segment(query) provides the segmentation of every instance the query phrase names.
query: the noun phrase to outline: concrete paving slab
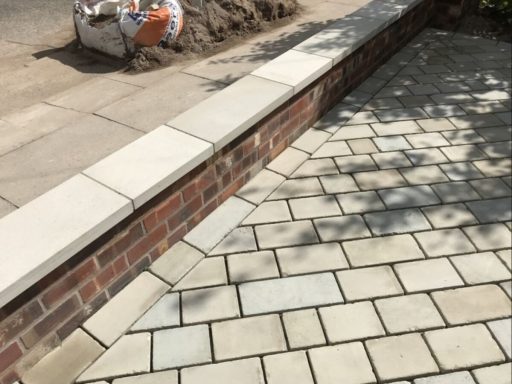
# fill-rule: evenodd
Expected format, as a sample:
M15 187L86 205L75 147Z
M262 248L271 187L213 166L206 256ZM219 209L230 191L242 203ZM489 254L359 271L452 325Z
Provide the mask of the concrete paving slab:
M212 81L181 73L174 73L155 84L135 94L128 96L97 111L98 115L142 131L148 132L165 123L171 118L183 112L222 89L224 85ZM180 92L173 92L172 89L180 89Z
M24 205L48 190L60 184L80 171L130 142L140 137L142 133L117 123L93 115L89 115L70 122L65 127L28 144L18 150L11 152L0 158L0 195L11 202L18 206ZM95 150L91 151L92 146Z
M166 126L161 126L85 170L83 173L125 196L133 200L135 209L141 206L188 172L213 155L213 148L211 144L173 129ZM127 164L130 168L130 172L126 172Z
M222 94L218 96L214 95L184 112L167 123L170 126L214 144L216 152L258 121L291 97L294 91L291 87L268 80L253 76L246 76L223 90ZM233 100L233 103L226 104L226 100Z

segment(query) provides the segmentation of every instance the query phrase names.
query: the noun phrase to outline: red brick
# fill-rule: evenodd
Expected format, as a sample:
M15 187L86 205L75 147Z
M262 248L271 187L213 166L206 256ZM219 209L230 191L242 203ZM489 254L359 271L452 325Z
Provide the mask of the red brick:
M67 319L80 308L81 304L78 296L74 295L54 310L51 312L21 337L23 343L27 349L31 348Z
M30 326L35 323L38 318L43 314L43 310L40 304L34 300L4 320L0 324L0 349L4 347L9 341L11 341L22 332Z
M22 352L20 346L15 342L11 344L7 348L0 352L0 372L3 372L5 370L15 362L22 356Z
M143 239L127 252L127 258L130 266L139 260L147 253L159 242L164 239L167 233L167 224L163 223L149 234L144 237Z
M96 282L97 281L90 281L81 288L80 288L79 292L83 302L86 303L91 299L99 292L99 288Z
M124 272L128 267L128 263L125 256L122 256L120 257L114 261L113 266L114 274L117 275Z
M0 382L3 384L12 384L20 380L20 376L14 371L8 371L4 376L0 378Z
M114 270L112 265L108 265L97 277L95 280L100 290L102 289L114 278L115 274Z
M73 291L73 289L82 283L96 272L97 268L94 258L87 260L74 271L50 288L42 297L42 301L46 308L50 309L55 306L58 302Z
M156 212L157 222L159 223L166 219L179 209L182 205L181 197L179 192L168 199L162 204L156 208ZM146 228L148 232L151 230Z

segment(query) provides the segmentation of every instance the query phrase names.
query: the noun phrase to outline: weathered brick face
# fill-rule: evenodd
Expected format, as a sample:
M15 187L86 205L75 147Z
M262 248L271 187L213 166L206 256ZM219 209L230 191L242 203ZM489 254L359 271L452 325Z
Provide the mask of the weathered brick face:
M96 241L0 310L0 384L11 384L25 370L37 361L81 324L92 314L195 226L256 174L347 94L425 27L433 16L434 0L430 0L423 3L337 65L325 75L268 116L218 153L172 185Z

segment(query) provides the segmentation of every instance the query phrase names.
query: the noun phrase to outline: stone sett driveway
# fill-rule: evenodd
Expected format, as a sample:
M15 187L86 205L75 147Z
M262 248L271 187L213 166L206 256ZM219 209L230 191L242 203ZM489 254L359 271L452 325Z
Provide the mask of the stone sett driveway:
M511 384L511 153L510 45L428 29L376 72L233 197L173 249L190 258L200 250L208 255L175 285L170 276L174 272L164 257L139 278L141 288L123 292L126 303L141 295L151 295L147 286L160 282L152 273L174 286L115 343L117 331L97 317L85 324L85 328L110 348L82 373L77 382L127 384L328 384L398 383L431 384ZM228 223L237 222L218 245L210 240L219 223Z

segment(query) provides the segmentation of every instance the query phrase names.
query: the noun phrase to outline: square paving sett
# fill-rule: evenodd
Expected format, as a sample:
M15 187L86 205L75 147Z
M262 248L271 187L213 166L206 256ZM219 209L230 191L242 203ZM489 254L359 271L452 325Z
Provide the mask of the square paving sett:
M381 297L398 295L404 293L392 270L389 266L378 267L366 268L343 271L336 273L338 279L342 288L344 296L347 301L353 301Z

